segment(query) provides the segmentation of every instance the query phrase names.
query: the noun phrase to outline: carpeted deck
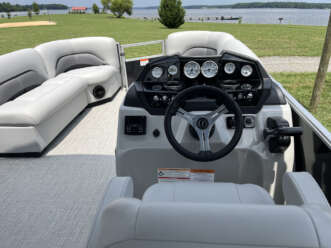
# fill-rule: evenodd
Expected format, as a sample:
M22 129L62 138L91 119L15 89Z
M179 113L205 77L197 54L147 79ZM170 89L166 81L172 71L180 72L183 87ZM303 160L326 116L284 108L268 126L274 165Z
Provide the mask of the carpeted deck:
M93 220L109 179L115 175L114 151L116 143L118 110L125 92L119 92L115 99L109 103L85 110L54 142L42 158L16 159L0 159L0 248L85 248L87 243L88 236Z

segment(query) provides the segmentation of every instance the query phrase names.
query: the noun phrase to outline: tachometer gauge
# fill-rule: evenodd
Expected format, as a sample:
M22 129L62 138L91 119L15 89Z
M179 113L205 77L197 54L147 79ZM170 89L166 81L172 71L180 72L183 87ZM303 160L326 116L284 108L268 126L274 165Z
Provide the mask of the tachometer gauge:
M152 70L152 76L157 79L158 79L162 76L163 72L163 69L159 67L154 67Z
M178 69L176 65L171 65L168 69L168 73L172 76L176 75L178 71Z
M184 72L185 76L191 79L197 78L200 73L201 67L200 69L200 65L197 62L193 61L189 61L191 62L186 63L184 67Z
M201 68L201 72L204 77L208 78L212 78L216 76L218 72L218 64L213 61L209 60L209 61L204 62Z
M228 63L226 63L224 67L224 71L228 74L232 74L234 73L236 69L236 65L234 63L230 62Z
M253 67L250 65L246 65L241 68L241 72L242 76L246 77L250 77L252 75L253 71Z

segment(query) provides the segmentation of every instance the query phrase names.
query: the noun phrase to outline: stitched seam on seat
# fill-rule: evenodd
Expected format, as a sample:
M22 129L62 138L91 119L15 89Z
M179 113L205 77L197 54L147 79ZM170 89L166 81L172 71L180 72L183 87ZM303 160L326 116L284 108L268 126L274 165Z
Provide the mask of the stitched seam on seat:
M199 46L195 47L191 47L185 50L183 53L184 54L193 49L207 49L211 50L216 51L216 56L217 54L217 49L212 48L203 46L197 47Z
M140 204L138 208L135 221L134 234L134 238L137 239L138 239L137 236L137 225L138 219L140 212L142 204L140 201Z
M289 174L289 178L292 179L289 181L293 184L295 191L297 191L298 194L300 199L302 200L303 204L308 203L308 201L305 197L304 193L301 189L300 184L297 183L295 177L293 177L293 176Z
M264 201L265 198L264 197L265 195L270 196L269 193L264 190L264 188L258 187L259 191L260 192L264 203L269 203L267 204L271 203L267 200ZM274 201L271 197L272 201L273 204L274 202Z
M235 187L237 192L238 198L240 203L243 203L242 198L241 200L239 189L239 185L235 184L233 184Z
M120 196L121 198L124 194L124 192L123 192L126 187L124 187L124 185L127 186L128 184L128 180L125 180L125 181L122 185L120 192Z
M287 246L289 245L284 246L276 245L278 246L273 245L269 245L249 244L243 244L231 243L211 242L193 241L189 241L169 240L162 240L154 239L134 238L136 239L131 239L124 241L119 241L110 245L109 248L112 245L114 245L125 242L130 241L138 240L138 241L157 242L165 242L184 243L203 244L220 245L225 246L229 246L229 245L233 246L244 247L256 247L267 248L265 247L272 248L302 248L302 246ZM308 246L304 248L317 248L314 246Z
M308 216L312 224L314 229L315 229L315 234L318 241L318 242L319 247L323 247L321 245L321 243L319 235L316 224L313 218L309 212L310 211L305 210L307 209L301 208Z

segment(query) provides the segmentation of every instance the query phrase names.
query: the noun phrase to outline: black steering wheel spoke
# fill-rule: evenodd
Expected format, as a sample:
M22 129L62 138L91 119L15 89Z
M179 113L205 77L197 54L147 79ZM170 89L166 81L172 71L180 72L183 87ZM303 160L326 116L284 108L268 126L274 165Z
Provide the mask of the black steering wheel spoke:
M191 87L179 93L167 108L164 121L165 133L170 143L178 153L191 160L203 162L215 161L229 154L235 147L238 143L241 137L243 129L243 120L241 111L239 105L225 92L218 88L204 85L205 86L197 86ZM220 117L220 116L229 112L230 109L232 114L233 113L236 120L234 134L230 142L226 146L212 153L210 139L210 134L215 123ZM200 151L197 153L190 151L183 147L176 139L171 126L171 121L174 115L186 120L194 129L199 139ZM185 110L181 107L187 100L206 95L215 99L216 101L222 99L222 104L217 109L206 114L194 114Z

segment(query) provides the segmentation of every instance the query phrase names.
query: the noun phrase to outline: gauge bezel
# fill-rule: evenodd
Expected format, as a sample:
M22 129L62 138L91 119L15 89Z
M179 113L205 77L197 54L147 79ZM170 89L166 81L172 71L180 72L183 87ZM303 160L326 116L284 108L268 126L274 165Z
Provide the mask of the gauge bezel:
M237 69L237 67L235 63L231 62L227 62L226 64L225 62L224 68L224 72L229 75L231 75L235 73ZM234 70L232 72L228 72L226 69L227 65L229 65L230 64L234 65Z
M164 72L163 68L159 66L155 66L152 70L151 73L152 77L156 79L157 79L161 78L164 73ZM160 76L156 77L158 76L155 76L153 72L155 72L153 71L157 69L160 69L161 71L161 72Z
M198 77L200 75L201 71L201 67L199 63L195 61L190 61L185 64L183 69L184 73L185 76L190 79L194 79ZM198 65L199 69L197 73L193 76L188 75L186 71L186 69L189 64L191 64Z
M250 77L253 73L254 71L254 69L252 65L246 64L247 65L243 65L241 68L241 75L246 78ZM244 76L243 71L245 67L250 67L251 69L251 71L249 75L245 75Z
M206 78L212 78L216 77L219 71L219 67L217 63L215 61L211 60L208 60L204 62L201 67L201 74ZM204 69L204 65L205 67L207 63L211 63L215 65L216 65L217 71L216 69L216 73L211 76L207 76Z
M177 75L179 70L178 71L178 66L176 65L171 65L168 67L168 71L169 75L173 76ZM170 72L170 68L176 68L176 72L174 73L172 73Z

